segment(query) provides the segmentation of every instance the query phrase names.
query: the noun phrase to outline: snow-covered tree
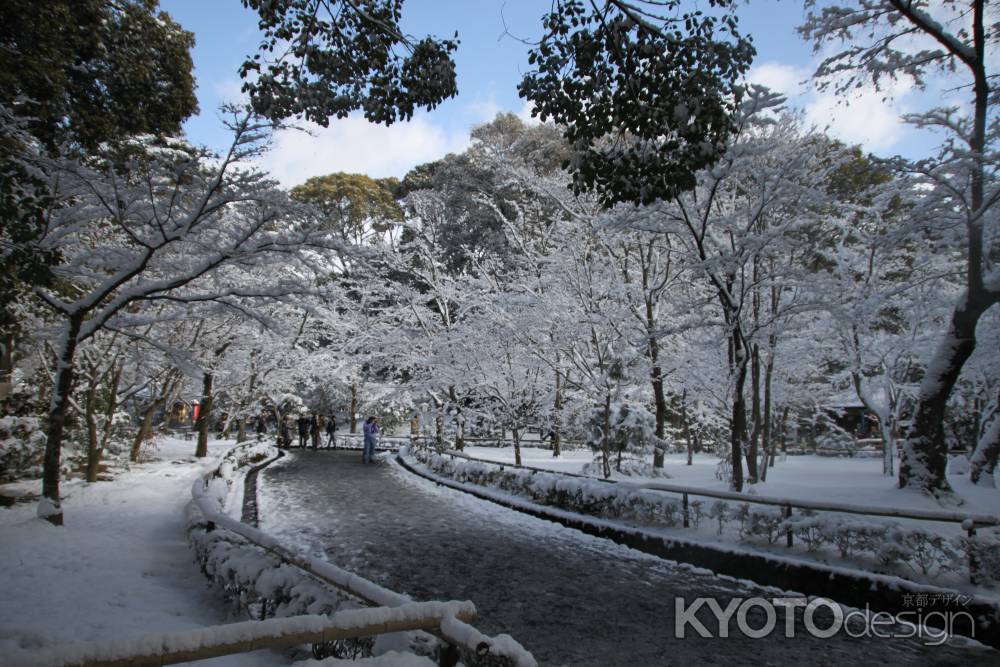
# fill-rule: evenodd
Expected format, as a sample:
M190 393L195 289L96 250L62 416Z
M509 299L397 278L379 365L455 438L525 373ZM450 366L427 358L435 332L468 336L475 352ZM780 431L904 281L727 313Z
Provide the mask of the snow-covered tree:
M933 227L964 255L964 290L955 303L947 330L926 366L910 427L906 433L898 484L939 495L951 492L946 478L947 448L943 425L948 398L976 344L976 329L982 315L1000 300L1000 286L994 260L996 208L1000 195L996 175L997 126L992 117L995 99L990 68L994 46L1000 37L984 0L861 0L851 3L807 1L810 12L800 31L820 49L832 44L839 49L824 59L815 73L821 84L843 92L871 82L882 90L885 82L905 77L924 87L938 73L948 78L947 88L957 92L946 97L945 106L906 118L919 127L938 129L946 137L937 155L905 167L924 187L923 195L907 217L913 224Z

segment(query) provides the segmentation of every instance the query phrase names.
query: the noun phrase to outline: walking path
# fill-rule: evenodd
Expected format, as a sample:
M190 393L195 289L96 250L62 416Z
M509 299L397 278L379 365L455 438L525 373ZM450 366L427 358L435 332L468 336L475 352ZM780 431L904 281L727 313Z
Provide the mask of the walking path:
M715 597L724 608L732 597L781 597L787 594L663 560L485 502L416 478L386 459L377 465L363 465L357 452L296 451L262 472L259 483L261 528L292 546L317 555L416 599L470 599L480 612L479 629L489 634L510 633L544 665L627 665L716 664L723 665L854 664L862 662L950 665L1000 664L1000 652L976 645L925 646L915 639L855 639L842 633L826 640L809 636L798 615L794 639L784 638L784 615L779 613L777 628L767 639L699 637L689 625L685 639L674 638L675 596L683 596L688 606L696 597ZM766 617L757 607L749 615L751 627L762 627ZM713 632L718 626L705 607L698 615ZM815 623L823 629L831 623L821 608Z

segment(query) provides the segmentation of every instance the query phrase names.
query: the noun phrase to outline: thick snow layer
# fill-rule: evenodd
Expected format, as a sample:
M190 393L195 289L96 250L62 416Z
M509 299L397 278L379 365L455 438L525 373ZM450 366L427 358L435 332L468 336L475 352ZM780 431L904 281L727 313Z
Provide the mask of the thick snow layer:
M766 482L748 487L745 493L815 501L828 501L872 506L914 509L943 510L933 498L915 491L896 489L896 478L883 476L881 458L840 458L803 455L779 457L774 468L768 471ZM671 478L665 483L728 492L728 483L715 477L718 458L713 455L701 454L695 455L692 466L686 466L686 454L668 454L664 465ZM521 447L522 465L562 472L581 474L584 465L594 459L591 450L569 450L554 459L551 450ZM961 507L947 509L970 514L1000 514L1000 490L973 485L967 478L956 475L948 477L957 495L966 501ZM472 457L509 464L514 462L513 447L503 448L467 446L463 453ZM665 481L651 478L627 477L627 481L636 483Z
M40 648L67 643L137 638L147 633L192 630L227 622L221 597L209 585L193 562L185 531L185 507L189 504L191 483L218 463L217 455L234 444L230 441L211 441L209 458L194 459L194 441L164 439L155 462L134 465L111 482L85 483L75 480L63 484L65 527L57 528L37 517L34 503L0 510L0 656L2 665L30 659ZM282 658L269 650L197 663L201 665L272 665Z

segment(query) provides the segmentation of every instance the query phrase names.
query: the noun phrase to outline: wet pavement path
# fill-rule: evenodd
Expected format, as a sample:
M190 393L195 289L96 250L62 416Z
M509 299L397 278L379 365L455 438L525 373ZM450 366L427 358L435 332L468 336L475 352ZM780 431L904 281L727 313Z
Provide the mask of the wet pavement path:
M542 665L602 666L625 665L851 665L860 663L958 665L1000 665L1000 652L977 645L925 646L916 639L856 639L841 633L827 640L809 636L798 614L794 639L784 637L784 612L779 610L776 628L766 639L740 637L733 619L729 638L701 638L689 627L685 639L674 638L674 598L716 597L724 608L732 597L780 597L786 594L653 557L546 521L530 517L417 478L390 461L364 466L357 452L297 451L260 472L260 527L292 547L319 556L418 600L472 599L480 613L476 627L488 634L509 633L531 651ZM750 626L760 628L766 620L763 611L754 608L749 615ZM705 612L697 614L714 633L719 625ZM821 608L815 623L825 629L831 622Z

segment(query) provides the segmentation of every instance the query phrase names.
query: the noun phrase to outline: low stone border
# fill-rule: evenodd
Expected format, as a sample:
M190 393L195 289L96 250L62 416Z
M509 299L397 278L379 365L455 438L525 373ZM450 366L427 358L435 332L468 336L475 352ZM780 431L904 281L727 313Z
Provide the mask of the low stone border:
M285 454L281 449L278 449L278 455L250 468L245 475L243 503L241 513L241 521L255 527L258 527L259 517L257 495L257 480L259 472L272 463L282 458Z

